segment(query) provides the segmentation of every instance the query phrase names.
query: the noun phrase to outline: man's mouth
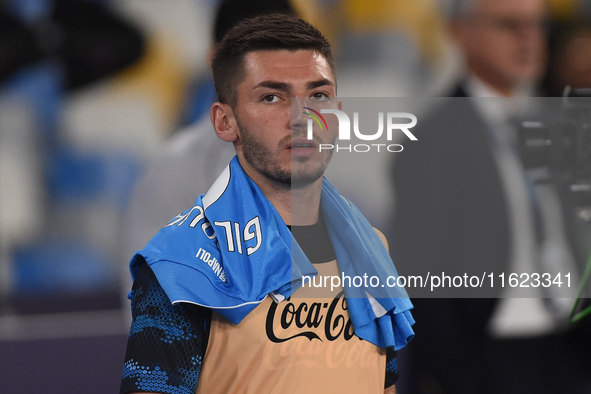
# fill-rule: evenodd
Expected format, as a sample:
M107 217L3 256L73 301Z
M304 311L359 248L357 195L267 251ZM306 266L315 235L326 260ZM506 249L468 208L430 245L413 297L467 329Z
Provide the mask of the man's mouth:
M309 143L302 143L300 144L293 144L291 145L291 149L304 148L312 148L314 147L313 144Z
M318 145L314 140L302 139L297 139L293 140L288 144L287 149L302 149L311 148L315 149L319 146Z

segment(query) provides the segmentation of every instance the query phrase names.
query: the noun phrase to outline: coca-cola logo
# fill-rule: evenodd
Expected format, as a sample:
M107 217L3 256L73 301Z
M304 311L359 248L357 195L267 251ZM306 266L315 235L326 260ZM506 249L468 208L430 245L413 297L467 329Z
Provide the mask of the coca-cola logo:
M266 333L269 340L275 343L281 343L299 337L307 337L310 341L317 339L324 342L318 333L324 333L324 338L329 341L334 341L343 336L348 342L354 335L354 330L348 312L344 292L340 292L336 297L329 302L308 302L304 301L296 303L287 298L282 309L278 308L281 304L272 302L267 313L266 324ZM298 333L287 336L283 332L293 332L293 327L297 328ZM318 330L321 326L324 329Z

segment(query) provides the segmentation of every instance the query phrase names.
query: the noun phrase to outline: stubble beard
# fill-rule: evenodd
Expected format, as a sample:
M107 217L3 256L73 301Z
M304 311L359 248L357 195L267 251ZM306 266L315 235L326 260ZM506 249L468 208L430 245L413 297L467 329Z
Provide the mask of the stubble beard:
M241 140L244 159L252 166L268 178L279 184L296 189L305 187L313 183L322 177L324 173L332 155L332 150L327 154L319 165L309 169L303 168L298 171L293 172L290 166L298 162L303 164L310 159L306 158L292 158L289 168L283 168L273 160L273 152L267 147L259 141L255 139L250 131L242 123L236 115L237 125L241 132ZM279 142L279 146L283 146L295 136L289 135ZM322 143L316 136L318 143Z

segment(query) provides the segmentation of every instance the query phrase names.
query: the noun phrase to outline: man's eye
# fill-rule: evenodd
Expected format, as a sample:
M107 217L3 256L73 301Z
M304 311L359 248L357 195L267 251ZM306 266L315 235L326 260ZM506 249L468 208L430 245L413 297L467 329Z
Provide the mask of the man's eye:
M274 95L270 94L272 95L267 95L263 97L262 101L266 102L267 103L271 103L279 101L278 100L278 96L276 95Z
M312 95L311 98L317 101L323 101L328 99L328 95L326 93L322 93L320 92Z

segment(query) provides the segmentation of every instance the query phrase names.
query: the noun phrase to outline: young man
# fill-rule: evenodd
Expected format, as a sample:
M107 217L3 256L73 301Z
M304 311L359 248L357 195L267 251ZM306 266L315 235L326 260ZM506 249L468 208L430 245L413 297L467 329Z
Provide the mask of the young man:
M301 113L300 101L313 106L336 97L335 69L330 47L320 32L303 20L283 15L268 15L248 20L228 32L211 63L219 101L212 106L211 115L215 131L222 140L234 143L237 155L207 193L198 197L193 208L177 216L132 260L131 267L135 279L132 294L133 320L124 368L121 392L216 393L393 392L397 369L394 350L403 347L412 336L411 305L407 298L356 296L355 290L339 288L328 297L310 286L299 289L303 275L326 275L397 274L381 239L357 210L322 177L331 155L319 151L318 144L332 142L337 134L330 128L320 129L309 141L303 116L292 118L292 108ZM298 242L292 243L290 225Z

